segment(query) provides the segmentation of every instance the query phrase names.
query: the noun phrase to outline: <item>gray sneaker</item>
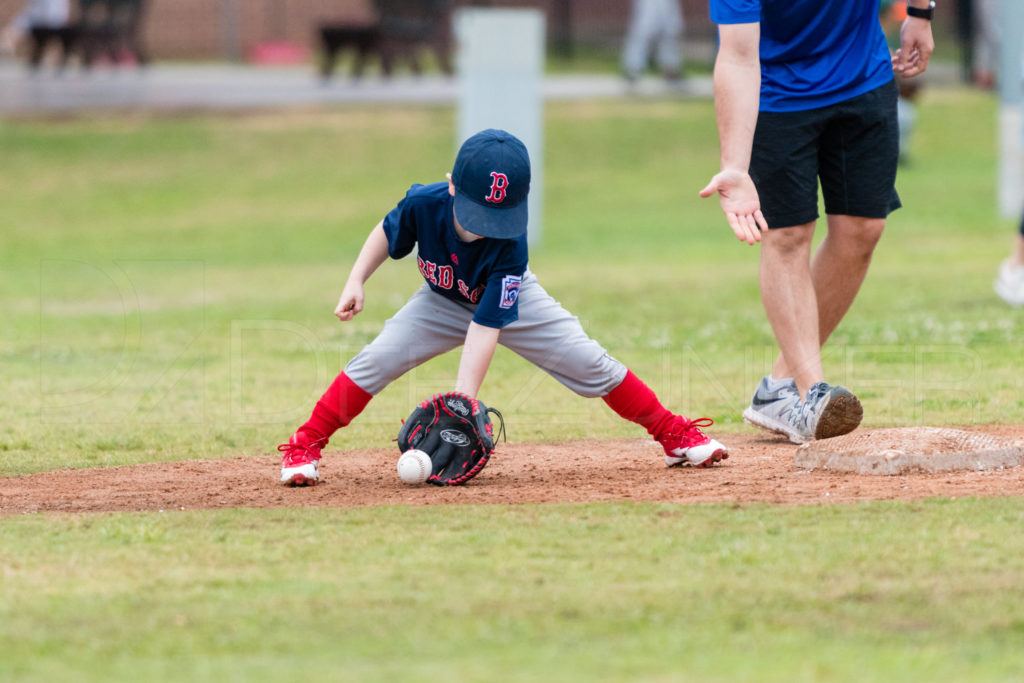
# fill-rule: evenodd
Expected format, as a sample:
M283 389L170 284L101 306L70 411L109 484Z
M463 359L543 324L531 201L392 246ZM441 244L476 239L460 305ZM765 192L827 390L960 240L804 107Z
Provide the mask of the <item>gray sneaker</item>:
M803 406L803 421L812 439L824 439L846 434L856 429L862 420L863 410L858 398L844 387L823 382L818 382L810 388Z
M801 399L795 383L791 378L774 389L769 389L769 376L764 376L758 386L750 404L742 413L743 420L747 423L765 430L784 435L795 443L803 443L813 438L813 430L808 430L805 424Z

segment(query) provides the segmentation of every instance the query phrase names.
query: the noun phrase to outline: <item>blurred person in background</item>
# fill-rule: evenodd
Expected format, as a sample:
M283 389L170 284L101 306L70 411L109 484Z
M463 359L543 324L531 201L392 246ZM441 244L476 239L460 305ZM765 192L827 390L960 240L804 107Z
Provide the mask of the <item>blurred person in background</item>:
M682 60L680 43L684 27L684 19L678 0L633 0L631 16L626 35L622 53L622 70L628 82L634 82L647 72L652 53L657 67L664 78L671 83L680 82L682 75Z
M0 37L0 51L13 55L20 40L26 36L30 42L28 60L30 68L37 70L41 64L48 46L52 43L58 44L62 49L59 64L62 69L66 64L75 43L75 30L70 23L71 8L69 0L28 0L22 10L3 31Z
M985 89L991 89L995 88L999 45L998 0L973 0L972 7L972 78L975 86Z
M1009 257L1001 263L998 272L998 277L994 284L995 291L1003 301L1013 306L1024 306L1024 216L1022 216L1019 231L1015 238Z
M1024 306L1024 215L1022 215L1018 233L1011 248L1009 257L1000 264L997 278L994 284L995 291L1002 300L1013 306ZM1024 74L1024 52L1022 52L1021 59L1022 74ZM1022 144L1024 144L1024 130L1022 130ZM1024 90L1024 81L1019 85Z

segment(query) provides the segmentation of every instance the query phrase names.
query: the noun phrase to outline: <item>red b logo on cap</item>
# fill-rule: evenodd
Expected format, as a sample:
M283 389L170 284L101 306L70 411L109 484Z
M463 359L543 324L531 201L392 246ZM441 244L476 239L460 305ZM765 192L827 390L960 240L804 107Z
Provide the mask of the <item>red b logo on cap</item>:
M491 172L492 182L490 189L490 194L485 198L487 202L496 203L502 203L506 197L508 184L508 179L505 174L498 172Z

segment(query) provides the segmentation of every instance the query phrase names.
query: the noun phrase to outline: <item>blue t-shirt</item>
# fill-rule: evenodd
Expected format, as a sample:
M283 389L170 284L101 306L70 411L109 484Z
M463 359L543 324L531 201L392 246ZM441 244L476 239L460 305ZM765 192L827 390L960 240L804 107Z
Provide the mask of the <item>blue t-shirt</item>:
M890 55L880 23L878 2L869 0L709 0L711 20L719 24L760 23L760 55L762 78L759 110L777 112L806 110L836 104L886 84L893 79Z
M390 258L402 259L418 245L417 261L420 273L432 290L458 302L476 305L473 320L481 325L493 328L502 328L518 319L518 293L529 260L526 235L516 239L481 238L472 242L462 242L455 233L453 208L454 198L449 194L447 181L428 185L414 184L394 209L388 213L383 222L383 228L388 240Z

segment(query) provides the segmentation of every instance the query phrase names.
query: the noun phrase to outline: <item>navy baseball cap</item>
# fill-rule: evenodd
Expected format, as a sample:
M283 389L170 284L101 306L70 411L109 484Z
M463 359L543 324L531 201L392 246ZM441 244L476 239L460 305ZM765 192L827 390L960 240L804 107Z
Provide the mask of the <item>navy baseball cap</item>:
M452 181L455 188L454 209L457 220L467 231L485 237L511 239L519 237L526 233L528 220L528 195L531 176L529 155L525 145L517 138L504 130L488 129L475 134L465 141L459 150L452 173Z

